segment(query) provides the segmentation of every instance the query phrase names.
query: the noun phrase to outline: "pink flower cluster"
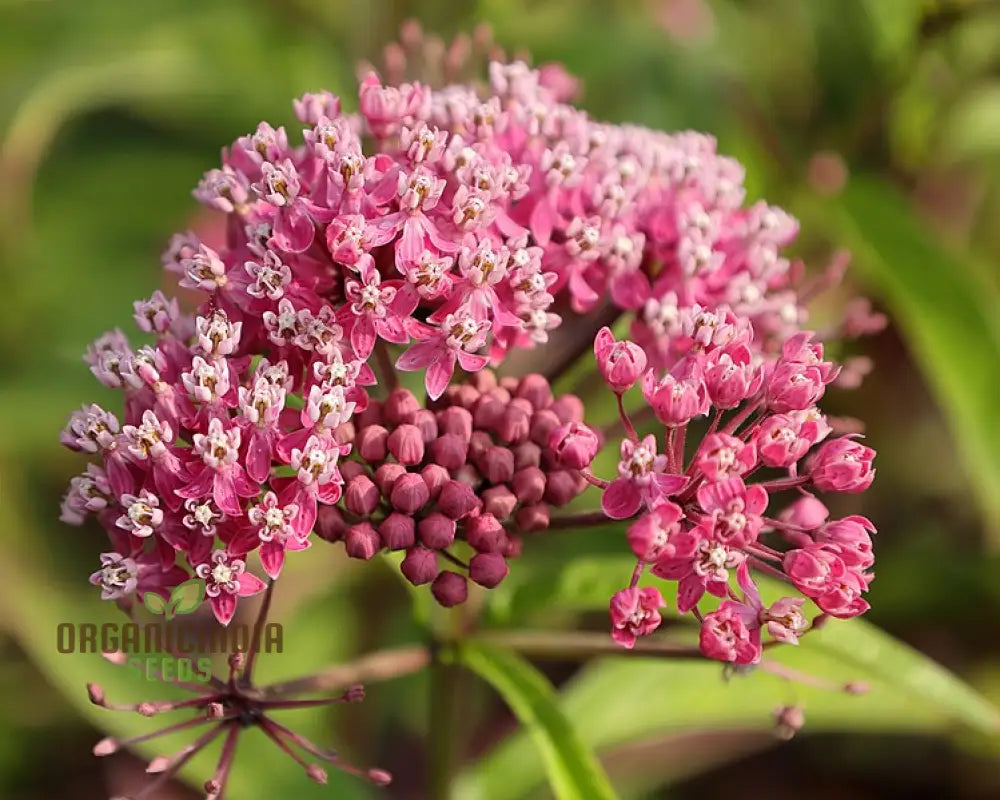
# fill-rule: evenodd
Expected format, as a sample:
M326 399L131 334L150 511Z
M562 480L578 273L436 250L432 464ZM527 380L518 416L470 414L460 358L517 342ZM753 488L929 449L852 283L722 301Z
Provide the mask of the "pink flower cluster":
M496 587L509 573L507 560L521 552L520 532L540 531L548 526L551 508L564 506L588 485L579 468L589 465L595 450L581 460L578 454L567 466L561 452L549 447L551 438L581 422L584 405L573 395L554 397L547 379L537 374L498 380L485 369L466 382L452 386L427 409L406 389L396 389L383 402L373 401L354 419L355 434L347 434L357 459L340 463L345 482L343 504L321 510L317 533L329 540L343 540L348 556L368 560L383 549L406 552L401 564L402 574L414 585L430 584L434 598L445 607L466 601L468 589L466 577L486 588ZM473 552L468 562L462 561L462 548ZM453 569L440 568L442 559Z
M601 506L611 519L634 519L626 537L638 561L629 586L611 598L612 637L626 648L660 627L664 596L653 586L637 586L647 568L655 577L675 582L678 612L695 614L701 624L700 646L705 656L748 665L760 659L764 631L776 642L796 643L809 626L802 608L807 597L826 615L849 619L869 609L864 596L873 577L872 522L856 514L836 521L813 492L862 492L872 484L874 451L851 435L829 438L833 430L816 405L838 372L809 332L798 333L787 340L776 360L753 354L752 327L726 309L686 337L684 354L665 373L647 366L651 354L631 341L617 341L606 328L595 339L595 357L606 383L617 394L626 438L622 440L617 478L605 482ZM639 437L621 398L636 383L663 433ZM752 569L782 579L797 589L801 597L785 597L766 607L752 578ZM706 593L724 599L717 609L703 614L697 606ZM686 461L688 429L701 435ZM707 416L707 427L696 428L692 423Z

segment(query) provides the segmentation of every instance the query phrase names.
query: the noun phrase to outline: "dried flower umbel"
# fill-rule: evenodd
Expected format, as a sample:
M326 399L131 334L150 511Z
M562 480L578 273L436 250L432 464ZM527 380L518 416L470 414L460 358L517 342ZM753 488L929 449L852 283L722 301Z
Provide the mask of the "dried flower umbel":
M265 123L224 150L221 166L205 174L194 196L226 218L219 242L178 233L164 255L165 268L201 300L192 314L161 292L135 303L135 322L155 343L134 348L117 329L94 342L85 359L100 382L125 394L122 418L92 403L72 415L62 443L95 458L65 496L61 519L75 525L94 514L111 539L90 582L119 604L199 579L218 623L227 625L240 600L266 588L255 567L278 580L288 554L310 549L312 532L364 560L384 550L404 551L401 573L447 607L466 600L470 580L487 589L501 584L526 532L627 519L627 540L638 560L631 582L611 600L612 636L626 648L658 628L665 599L656 587L638 585L645 571L678 584L678 608L698 619L704 655L741 665L759 661L765 631L776 642L794 643L808 629L802 596L762 605L752 572L785 578L827 615L847 617L865 612L874 525L859 515L833 521L814 492L861 492L872 482L872 451L854 435L829 439L833 425L815 406L840 370L825 357L821 338L803 330L808 298L840 277L840 260L814 285L802 284L803 267L781 254L799 227L790 215L761 201L745 207L742 166L716 152L712 137L596 122L568 103L577 85L561 68L494 61L486 85L473 81L434 89L416 81L386 85L372 72L360 81L357 113L347 113L333 94L307 94L294 103L302 136ZM501 367L514 350L549 348L564 318L592 313L578 322L622 320L619 339L599 322L576 339L595 346L592 367L616 396L621 423L605 433L590 427L580 397L554 394L550 384L586 347L565 347L536 374L497 378L486 366ZM458 75L468 41L433 49L410 27L402 45L387 49L387 75L401 75L422 46L424 66ZM606 436L621 441L618 477L605 481L589 469ZM551 516L590 484L602 488L602 514ZM885 320L857 302L836 337L877 331ZM219 721L235 731L248 696L231 677ZM398 387L398 371L422 371L425 399ZM842 385L856 386L870 366L855 359ZM697 605L706 591L724 601L704 614ZM643 409L629 414L625 398L641 388ZM660 427L641 437L636 429L655 419ZM786 509L775 512L777 493L789 493Z

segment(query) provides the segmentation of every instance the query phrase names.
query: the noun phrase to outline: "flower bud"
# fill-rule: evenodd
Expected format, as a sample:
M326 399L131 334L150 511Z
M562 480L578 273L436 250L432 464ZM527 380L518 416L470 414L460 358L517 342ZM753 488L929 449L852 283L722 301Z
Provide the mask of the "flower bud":
M518 499L506 485L496 485L482 492L483 512L494 515L497 519L507 519L513 512L518 503Z
M365 465L357 461L349 460L345 460L338 463L338 467L342 477L345 482L359 475L367 475L367 469Z
M432 463L427 465L419 473L427 486L430 500L436 500L443 485L450 477L447 469L440 465Z
M562 507L579 494L577 478L570 472L563 469L548 473L544 497L545 501L556 507Z
M812 495L806 495L795 501L780 514L781 521L808 530L813 530L822 525L829 518L829 511L823 503Z
M382 409L382 401L371 399L364 410L357 413L354 418L356 425L359 429L375 425L381 425L384 420Z
M475 463L485 479L495 484L508 482L514 475L514 456L510 449L496 445L492 445L485 450Z
M544 494L546 482L545 473L539 468L535 466L529 466L515 472L511 484L516 500L522 504L530 505L541 501Z
M506 408L497 428L497 433L501 441L511 444L518 444L527 440L529 435L531 418L533 413L530 404L524 399L514 399Z
M420 429L413 424L402 424L389 435L387 443L389 451L401 465L414 465L420 463L424 456L424 441Z
M422 406L414 395L409 390L401 388L393 391L385 401L383 407L383 414L386 421L391 425L396 426L409 423Z
M350 557L369 560L381 549L382 543L378 533L370 523L362 522L349 526L344 534L345 550Z
M419 429L424 444L428 444L438 436L438 425L434 413L426 409L420 409L414 416L411 424Z
M533 409L540 410L548 407L553 402L553 395L551 387L547 379L542 375L533 373L523 377L514 391L515 397L527 400Z
M439 550L447 549L453 543L456 533L456 522L442 514L435 512L420 520L417 524L417 532L421 542L428 548Z
M594 351L598 368L606 384L615 392L620 394L632 387L645 370L647 365L647 358L643 349L629 340L616 341L609 327L604 327L598 333L594 342Z
M480 503L471 486L466 483L456 480L448 480L442 487L437 504L440 511L447 516L454 520L462 519L474 510L479 507Z
M314 529L318 536L326 541L333 542L339 541L343 537L347 526L339 509L334 506L322 504L318 508L316 524Z
M400 476L394 483L390 495L390 500L394 508L404 514L412 515L422 508L429 500L430 492L422 476L415 473L407 473Z
M479 553L470 560L469 567L469 577L478 584L486 588L494 588L509 574L509 568L506 561L500 553Z
M513 450L515 458L515 470L520 470L529 467L538 467L541 462L541 447L533 441L529 441L516 446Z
M552 432L548 441L548 446L554 455L558 464L570 469L582 469L589 466L598 452L600 445L600 441L597 434L592 429L581 423L570 423L559 426Z
M374 479L376 484L384 495L389 496L394 485L397 479L406 473L406 469L402 465L394 463L387 463L378 467L374 475Z
M373 464L383 461L386 457L388 452L387 445L388 431L380 425L374 424L365 427L361 427L356 438L358 452L361 458Z
M515 515L515 522L519 530L523 532L534 532L547 529L549 527L550 517L549 507L544 504L536 504L529 506L525 506L519 509Z
M446 396L453 405L471 411L477 403L481 394L475 387L467 384L456 385L450 387ZM477 374L477 375L486 372L484 370Z
M506 535L501 524L492 514L485 513L478 516L470 518L465 522L465 537L470 546L481 552L501 552L505 545Z
M570 394L559 396L550 406L550 410L554 412L561 423L566 424L574 422L582 422L584 418L584 405L582 400L577 396Z
M506 409L506 405L490 395L482 395L476 405L473 414L473 423L476 429L484 431L492 431L497 429Z
M445 433L430 443L430 456L433 462L448 470L455 470L466 463L469 447L469 440L456 433Z
M439 434L453 434L457 435L467 442L473 430L473 416L467 409L457 406L451 406L438 412L437 419Z
M431 588L432 594L440 605L447 607L451 607L465 602L468 595L468 588L466 578L452 571L445 570L440 572L433 582Z
M360 516L367 516L377 507L380 497L380 491L373 481L366 475L359 475L347 481L344 493L344 504L348 511Z
M531 442L543 447L547 445L552 432L562 424L559 417L553 409L551 408L535 412L532 417L529 434Z
M385 546L391 550L402 550L410 548L415 544L415 525L412 517L399 513L390 513L382 522L379 527L379 534Z
M412 547L407 553L400 565L401 572L408 581L415 585L421 585L431 582L438 575L437 554L431 550L420 547Z

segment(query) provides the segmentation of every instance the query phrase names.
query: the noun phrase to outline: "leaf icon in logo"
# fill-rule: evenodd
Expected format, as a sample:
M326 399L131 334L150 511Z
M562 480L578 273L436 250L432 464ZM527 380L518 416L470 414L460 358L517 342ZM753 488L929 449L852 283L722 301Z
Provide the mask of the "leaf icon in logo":
M146 592L143 597L143 602L148 611L157 615L164 615L167 609L167 602L162 596L155 592Z
M170 602L170 616L178 614L188 614L194 612L202 603L205 593L205 583L199 579L193 579L177 585L171 593Z

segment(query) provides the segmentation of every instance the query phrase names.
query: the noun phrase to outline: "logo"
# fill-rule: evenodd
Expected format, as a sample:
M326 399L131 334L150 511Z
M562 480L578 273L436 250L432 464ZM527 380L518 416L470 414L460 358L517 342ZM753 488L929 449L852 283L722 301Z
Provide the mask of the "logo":
M178 615L189 614L198 609L204 600L205 592L205 583L197 579L193 579L180 584L173 589L169 598L165 600L160 594L153 592L146 592L143 598L143 603L146 609L151 613L158 616L163 616L168 622Z

